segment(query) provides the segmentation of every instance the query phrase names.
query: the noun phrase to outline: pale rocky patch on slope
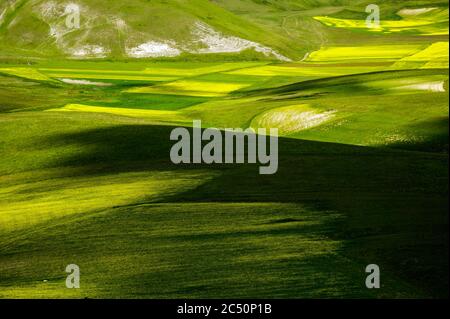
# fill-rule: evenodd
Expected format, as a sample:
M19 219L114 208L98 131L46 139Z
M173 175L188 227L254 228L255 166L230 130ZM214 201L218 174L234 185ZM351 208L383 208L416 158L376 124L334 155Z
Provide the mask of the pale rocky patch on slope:
M195 39L194 42L203 46L191 53L234 53L241 52L248 49L253 49L258 52L260 52L267 56L273 56L282 61L290 61L290 59L282 55L270 48L255 42L233 36L227 36L215 30L205 23L197 22L192 33Z
M405 17L417 16L422 14L430 12L437 9L438 8L421 8L411 9L403 8L405 9L401 9L398 13L400 16Z
M86 57L105 57L112 53L118 52L118 46L127 57L139 58L176 57L184 52L194 54L223 53L237 53L250 49L263 54L268 57L273 57L282 61L292 61L271 48L255 42L235 36L223 34L204 22L198 21L192 24L191 29L183 40L175 40L172 36L163 37L153 34L151 29L138 31L127 24L125 20L118 16L103 13L85 4L81 5L70 1L64 2L51 0L40 3L32 8L34 13L49 26L48 36L50 44L55 45L58 49L66 54L75 58ZM66 22L69 7L76 7L80 9L81 25L79 29L68 26ZM113 36L113 41L106 41Z
M101 58L105 57L109 54L109 50L101 46L97 45L85 45L80 47L72 49L70 53L73 57L82 58L86 58L90 57Z
M174 41L159 42L157 41L150 41L133 48L127 48L126 52L128 56L136 58L155 57L172 57L180 55L181 51L175 47L176 45Z
M296 105L294 106L290 106L273 109L263 113L255 118L252 122L251 127L256 129L259 128L278 128L280 135L287 135L318 126L334 118L336 111L329 111L323 112L311 108L306 105Z
M49 36L60 50L66 54L74 58L105 58L112 50L94 41L86 41L100 17L98 13L93 11L86 7L73 2L64 2L60 3L55 1L44 2L40 5L35 7L35 12L49 27ZM66 21L68 13L67 8L76 8L80 8L80 14L82 23L79 29L68 26ZM71 36L71 33L77 33L77 36ZM117 21L113 19L112 21Z
M63 78L61 79L57 79L64 83L68 84L77 85L83 85L100 86L112 86L112 84L110 83L100 82L96 82L87 80L83 80L67 79Z
M428 82L410 85L400 87L397 89L404 90L416 90L420 91L439 92L446 92L445 87L445 82L443 81L437 81L435 82Z
M126 55L136 58L153 57L170 57L177 56L184 52L195 54L226 53L238 53L248 49L252 49L269 57L274 57L282 61L291 61L290 59L280 54L274 50L261 44L237 37L233 36L227 36L215 30L210 26L201 22L197 22L194 26L192 33L192 39L184 43L178 43L173 40L152 40L133 47L126 47Z
M38 12L43 18L50 19L56 18L60 16L64 13L64 7L60 4L59 4L54 1L48 1L50 2L45 2L41 4L38 8Z

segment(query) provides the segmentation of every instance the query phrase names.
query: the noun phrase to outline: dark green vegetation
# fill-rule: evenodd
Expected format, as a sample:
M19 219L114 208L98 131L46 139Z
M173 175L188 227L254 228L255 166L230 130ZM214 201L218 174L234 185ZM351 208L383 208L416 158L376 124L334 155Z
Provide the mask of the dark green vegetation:
M2 130L18 132L8 126L33 127L33 122L52 128L40 132L29 130L16 134L16 140L25 141L28 146L12 141L20 151L14 166L34 167L33 171L4 176L1 181L4 188L3 200L8 201L15 194L16 219L10 217L2 234L2 290L5 296L140 297L406 297L443 296L446 292L447 237L446 155L408 152L283 139L281 143L279 173L272 177L259 176L255 166L225 168L175 167L168 160L170 127L139 124L102 115L94 119L75 113L68 116L29 114L33 117L14 115L12 123L2 126ZM83 271L83 289L75 292L64 289L64 263L77 261ZM370 292L363 285L365 264L376 261L383 270L383 290ZM130 202L120 201L124 194L136 199ZM31 209L26 219L21 221L29 204ZM106 204L103 197L110 197Z
M55 44L48 37L48 30L34 9L46 1L15 1L0 21L0 261L0 298L101 298L194 298L258 297L275 298L441 298L448 296L448 42L440 22L447 3L424 1L384 1L381 7L386 19L402 21L399 11L416 14L414 22L430 19L432 28L389 34L341 28L338 19L364 20L365 1L249 1L140 1L115 2L107 7L102 0L88 8L97 14L116 13L128 23L130 40L138 44L149 39L132 37L140 32L157 33L160 39L188 40L183 31L199 18L222 32L268 45L297 62L275 63L272 58L248 49L239 54L181 55L177 57L139 60L123 59L124 43L108 32L97 39L103 27L88 24L80 31L85 39L112 49L108 60L65 60L59 44L70 45L79 36L70 33ZM175 165L170 162L170 130L181 125L189 127L196 118L209 128L279 127L280 134L279 172L271 176L258 175L258 165ZM382 289L370 290L365 287L365 267L370 263L380 265ZM81 267L81 289L72 290L65 287L65 266L74 263ZM332 17L336 27L328 26L314 17ZM436 8L423 14L420 8ZM21 30L30 32L19 40Z

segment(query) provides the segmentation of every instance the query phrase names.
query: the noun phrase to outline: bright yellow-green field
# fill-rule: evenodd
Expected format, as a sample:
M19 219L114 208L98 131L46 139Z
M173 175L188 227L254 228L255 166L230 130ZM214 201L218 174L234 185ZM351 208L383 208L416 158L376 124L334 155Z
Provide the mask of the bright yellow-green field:
M291 77L321 77L336 76L355 73L369 72L382 70L384 68L376 65L356 66L332 66L324 64L320 64L301 62L297 64L264 66L242 69L236 71L226 72L226 74L235 75L257 76L276 77L274 76ZM319 56L323 53L313 53L314 56ZM310 61L315 62L314 58L312 56ZM323 62L324 60L319 61Z
M56 109L52 109L46 110L55 112L64 111L82 112L105 113L112 114L137 118L151 119L160 123L165 123L165 122L173 124L175 123L184 124L191 124L189 119L185 117L179 112L174 111L152 110L139 109L127 108L120 108L104 107L87 105L79 104L69 104L61 108Z
M427 48L427 45L419 44L404 44L402 45L387 45L365 46L356 46L324 47L318 51L313 52L308 59L309 61L316 62L326 61L330 62L337 61L349 61L356 60L365 61L369 60L376 61L395 61L418 53Z
M390 34L395 33L406 33L410 32L415 34L426 35L449 35L448 22L448 9L430 8L430 10L419 11L409 10L403 10L397 14L403 18L400 20L385 20L381 15L379 27L368 28L365 20L343 19L324 16L316 16L315 19L330 27L369 32Z
M394 67L413 68L418 66L419 64L421 68L449 68L449 42L437 42L432 44L423 50L418 52L412 55L404 57L394 64Z
M125 92L138 93L161 94L182 95L188 96L209 97L220 97L237 90L248 87L250 85L234 83L208 82L185 80L181 81L177 81L153 87L139 87L130 89Z
M15 180L14 186L2 188L0 194L0 204L2 208L0 212L0 231L4 232L30 228L53 219L91 212L100 211L112 206L120 206L159 197L170 192L176 192L178 188L184 190L195 187L206 181L211 174L205 173L192 174L180 173L175 175L169 172L152 173L146 172L138 172L118 174L109 176L55 178L51 177L53 172L49 170L42 173L43 179L36 179L36 181L18 185L19 180ZM31 198L26 194L35 189L50 189L54 190L50 193L46 192L37 193ZM0 178L1 182L7 184L12 177L5 176ZM9 199L12 193L16 194L14 202ZM23 174L22 178L26 181L30 174ZM110 196L101 197L97 194L109 194Z
M33 68L17 67L14 67L10 68L0 68L0 73L2 73L11 75L28 79L32 80L47 81L54 81L49 77L43 74L37 70Z

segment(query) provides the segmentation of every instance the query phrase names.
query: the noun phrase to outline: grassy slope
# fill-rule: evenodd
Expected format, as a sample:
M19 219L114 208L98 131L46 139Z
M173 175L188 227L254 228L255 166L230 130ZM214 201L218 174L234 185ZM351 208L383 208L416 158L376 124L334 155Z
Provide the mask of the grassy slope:
M353 45L376 45L388 42L392 44L408 40L412 42L430 42L434 40L426 37L417 37L413 32L408 39L408 35L387 34L380 34L365 31L357 32L343 28L328 28L314 18L318 16L326 16L344 19L355 19L364 21L367 16L365 9L370 2L363 0L345 0L337 1L323 0L297 1L283 0L279 1L231 0L215 0L214 2L230 11L259 25L269 26L279 34L289 38L293 42L300 43L309 53L325 45L347 45L350 38ZM394 0L380 2L381 20L401 20L398 11L404 8L411 8L446 7L445 2L436 1L432 2L424 0L414 0L398 2ZM445 35L440 37L445 41Z
M85 45L100 45L110 50L110 57L123 58L125 54L125 47L134 47L151 40L161 41L170 40L189 45L192 37L190 31L197 21L203 21L224 34L236 36L263 44L294 58L298 58L302 49L301 44L290 42L287 38L272 31L266 26L254 24L206 0L186 1L182 0L158 1L134 0L125 2L119 1L112 2L105 0L93 2L84 0L77 3L81 6L81 29L68 33L64 26L64 17L42 18L40 13L42 6L48 2L44 0L29 0L9 10L7 15L0 27L0 36L2 40L3 52L8 53L13 47L24 51L24 56L40 56L44 54L52 56L60 56L65 54L64 50ZM59 40L49 35L51 26L56 27L63 32L67 32ZM116 25L117 18L126 22L126 27L120 28ZM239 55L235 55L234 59L239 59Z
M166 1L157 1L133 0L125 4L119 1L105 5L104 0L93 3L80 1L82 9L82 27L80 31L66 33L59 41L49 35L49 24L63 30L64 18L53 18L44 22L38 12L46 0L31 0L18 3L15 10L10 10L0 27L0 33L3 55L9 59L43 55L60 56L71 48L86 45L100 45L110 50L110 56L114 58L124 58L125 47L133 47L150 40L174 40L181 43L187 43L191 39L190 30L196 21L204 21L223 33L237 36L264 44L295 60L299 59L325 45L349 45L345 42L351 37L353 44L368 45L390 44L405 40L417 43L432 43L436 37L417 37L414 33L403 35L395 34L379 34L372 32L357 32L343 28L330 28L318 21L315 17L326 16L341 19L365 19L364 7L368 4L364 1L291 1L261 2L249 0L243 1L207 1L203 0L187 1L176 0ZM395 1L386 1L381 4L382 19L401 20L398 11L405 7L430 7L431 3L422 1L410 1L399 3ZM227 58L244 60L249 58L262 59L262 54L246 53ZM195 59L208 60L212 56L206 55L198 57L186 55L181 58L191 60ZM116 26L117 19L122 19L128 25L121 29ZM439 37L445 42L445 35Z
M41 61L20 73L0 70L0 297L163 297L448 297L448 68L441 60L438 69L396 71L399 58L386 47L376 61L369 57L358 61L343 59L339 48L330 58L328 48L303 63L278 65L166 62L113 62ZM305 110L319 112L335 111L333 120L309 129L291 133L280 141L280 171L274 176L259 176L256 166L175 166L168 160L170 130L181 121L201 118L206 126L246 128L268 112ZM349 34L356 34L353 45L362 45L359 52L367 54L367 45L416 43L418 62L412 67L420 67L432 58L421 51L440 38L357 34L347 30L331 29L314 20L313 16L329 13L341 18L355 18L359 3L333 2L338 7L345 5L346 12L330 8L327 1L285 1L273 1L271 6L244 0L238 4L246 7L233 12L260 25L270 25L262 20L272 17L274 29L288 9L310 17L299 28L311 23L331 47L341 45ZM250 85L225 97L206 97L125 93L131 87L149 85L163 87L172 80L150 81L131 77L171 77L175 75L185 81ZM112 83L110 87L75 86L46 80L46 76L58 78L62 75L69 77L93 75L89 80ZM364 267L370 263L378 263L382 270L382 290L366 290ZM65 265L76 262L81 267L82 288L76 291L65 289ZM410 89L404 86L443 81L446 92ZM218 9L199 5L203 18ZM389 2L390 19L401 5ZM176 1L184 13L189 2ZM111 79L111 74L123 74L127 79ZM0 67L8 69L24 65L8 64ZM323 43L311 41L311 49ZM410 6L424 2L410 1ZM105 107L94 109L83 105ZM238 3L230 0L230 8Z
M346 296L351 297L397 297L434 296L445 294L441 281L446 248L444 226L446 222L446 155L383 150L306 141L282 140L280 173L271 177L258 176L256 167L215 168L189 167L182 169L169 163L166 155L170 147L167 138L171 128L154 125L158 118L134 118L97 113L59 112L16 112L2 115L3 159L1 169L3 173L3 246L4 296L86 296L207 297L245 296L278 297ZM186 115L203 119L208 123L244 127L256 112L302 101L302 96L286 101L277 99L277 92L287 88L264 91L263 99L256 103L257 97L219 100L181 109ZM55 105L84 100L93 104L116 95L117 88L55 87L44 82L25 89L23 80L16 79L26 96L33 92L55 90ZM61 264L68 260L77 259L86 273L86 287L75 294L62 288ZM375 259L385 268L385 289L378 294L363 289L363 266ZM407 100L416 100L418 110L434 94L438 100L441 93L418 93L403 95L381 95L383 106L405 105L403 116L412 114ZM332 80L348 89L317 99L317 103L340 105L339 95L348 100L349 82L339 78ZM357 127L357 137L366 144L373 135L365 121ZM346 111L356 113L369 92L360 91L361 98L354 96ZM321 130L310 130L323 138L332 135L337 142L352 143L345 135L320 134ZM303 86L307 90L315 90L325 86L319 80ZM392 110L387 107L378 110L384 119L391 117ZM32 250L35 264L21 263ZM436 132L422 125L427 140ZM443 115L445 111L437 102L432 104L438 114ZM102 254L102 261L91 262L93 252ZM246 272L256 274L255 281L242 279ZM25 107L42 105L39 100L28 100ZM111 235L106 238L96 238L100 228ZM413 264L406 272L397 268L403 263ZM35 229L23 241L23 229ZM172 229L173 234L159 234L160 228ZM13 78L4 78L7 93ZM375 108L365 116L373 119L377 113ZM186 229L186 212L193 228ZM314 275L300 277L297 269ZM414 77L418 72L439 73L427 70L407 73ZM187 98L171 97L180 104ZM437 143L442 146L449 141L445 138ZM239 188L233 186L237 177L240 181ZM204 263L205 258L219 261ZM246 223L239 220L244 212ZM74 237L63 239L68 232ZM177 261L184 259L182 268ZM116 243L110 251L111 240ZM9 201L13 193L16 201ZM62 92L73 92L71 97ZM274 101L267 100L268 93ZM87 254L85 247L92 247Z
M81 113L30 113L3 116L2 133L6 155L2 170L16 173L3 176L2 215L2 296L42 296L103 297L120 295L126 297L219 297L242 296L277 297L363 297L406 297L440 295L445 291L442 266L445 262L446 239L443 233L446 217L446 155L375 150L357 147L290 140L282 140L280 172L272 177L258 176L256 167L213 168L191 167L180 169L170 164L166 155L170 147L167 137L171 129L124 118L105 115L92 116ZM85 275L83 289L75 293L64 289L62 267L68 261L80 263ZM377 293L363 288L364 263L378 261L384 270L384 289ZM15 129L25 126L30 128L26 131ZM405 263L412 266L396 268ZM236 177L241 181L236 188Z

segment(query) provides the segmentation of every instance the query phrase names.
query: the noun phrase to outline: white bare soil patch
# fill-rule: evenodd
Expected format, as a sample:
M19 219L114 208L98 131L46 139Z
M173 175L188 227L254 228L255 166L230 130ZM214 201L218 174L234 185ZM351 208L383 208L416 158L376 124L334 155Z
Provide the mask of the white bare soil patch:
M210 26L204 23L197 22L193 31L194 42L202 46L191 53L234 53L243 51L249 49L253 49L258 52L260 52L267 56L273 56L282 61L290 61L290 59L280 54L274 50L268 47L266 47L258 43L237 37L233 36L227 36L215 30Z
M61 3L53 1L49 1L47 2L43 2L40 6L36 7L36 12L49 27L49 35L57 46L66 54L75 58L105 58L111 51L111 50L95 43L87 43L83 40L89 35L89 30L95 23L99 16L97 13L90 11L88 7L79 5L71 2ZM71 27L67 25L66 20L68 7L78 7L81 11L80 13L83 18L83 25L81 29ZM79 37L76 41L70 40L68 36L74 32L83 32L83 36Z
M438 8L424 8L408 9L407 8L400 10L398 13L400 16L405 17L417 16L422 14L430 12L437 9Z
M106 57L109 52L110 51L104 48L104 47L97 45L84 45L84 46L77 48L72 49L68 52L74 57L79 58L86 58L90 57L101 58Z
M274 50L261 44L237 37L233 36L227 36L215 30L210 26L201 22L197 22L194 27L192 33L192 39L186 43L178 43L173 40L157 41L153 40L139 45L135 47L126 48L126 54L130 57L138 58L155 57L172 57L180 55L183 52L188 52L194 54L223 53L237 53L248 49L252 49L269 57L271 56L282 61L291 61L290 59L280 54Z
M398 89L409 90L429 91L430 92L446 92L445 87L445 82L443 81L438 81L434 82L429 82L416 84L399 87Z
M300 105L296 106L291 106L274 109L263 113L252 121L252 127L255 128L261 127L270 128L278 128L281 135L285 135L290 134L314 127L316 127L334 118L336 111L321 112L317 110L314 110L305 105Z
M58 16L62 16L63 15L65 10L63 5L60 5L54 1L49 1L47 2L43 2L38 8L38 14L39 12L43 18L49 19L58 18Z
M174 46L176 46L175 42L171 41L161 42L154 41L150 41L133 48L127 48L126 51L128 56L136 58L155 57L172 57L180 55L181 51Z
M70 3L64 4L59 4L53 1L49 1L41 4L37 9L36 13L41 16L42 20L48 24L50 29L49 35L54 38L57 43L60 44L64 36L69 33L75 31L67 27L65 19L66 16L65 11L67 5L74 5Z
M79 80L60 78L62 79L57 79L63 82L68 84L79 85L84 85L101 86L112 86L112 84L110 83L101 82L97 82L85 80Z
M117 28L119 30L123 31L127 29L128 27L128 26L124 20L120 18L116 17L112 17L111 19L113 23Z

